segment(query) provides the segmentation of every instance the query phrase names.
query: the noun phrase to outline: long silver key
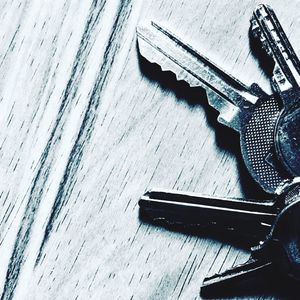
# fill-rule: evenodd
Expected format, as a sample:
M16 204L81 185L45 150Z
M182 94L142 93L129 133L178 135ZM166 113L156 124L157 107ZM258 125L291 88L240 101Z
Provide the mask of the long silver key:
M291 91L288 87L292 87L293 94L295 99L299 99L297 75L299 70L299 62L286 37L274 13L267 6L261 5L255 10L252 22L252 31L263 43L264 47L272 57L281 57L280 53L285 59L286 64L279 58L274 73L277 92L281 87L282 92L270 96L263 92L257 84L252 84L249 88L217 66L189 45L183 42L173 33L155 22L145 26L139 26L137 30L139 48L141 55L151 62L159 64L163 71L170 71L174 73L178 80L184 80L193 87L198 86L206 89L209 104L219 111L218 121L232 128L240 133L240 145L244 161L250 173L255 180L266 192L273 193L282 180L300 174L300 147L297 147L299 139L293 139L299 130L291 130L300 122L300 110L297 105L297 114L291 122L289 117L291 109L286 113L282 114L282 102L286 103L291 95ZM279 75L281 69L285 79L290 79L291 83L283 85L283 76ZM276 36L280 37L280 42L274 42ZM283 142L288 136L290 143Z

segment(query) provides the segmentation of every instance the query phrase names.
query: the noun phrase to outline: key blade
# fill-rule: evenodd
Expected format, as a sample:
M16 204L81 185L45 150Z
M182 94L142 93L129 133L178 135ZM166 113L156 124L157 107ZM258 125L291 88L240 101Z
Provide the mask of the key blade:
M259 39L263 48L269 56L273 59L275 64L273 72L273 81L275 90L281 93L295 87L299 87L300 83L300 62L290 43L279 22L279 21L271 7L261 4L254 10L253 18L251 20L251 30L255 38Z
M247 284L250 279L259 279L256 277L264 277L269 275L274 268L273 263L269 260L261 260L251 259L246 263L235 267L222 273L211 276L204 279L203 284L201 288L201 296L210 298L213 297L224 296L225 293L230 292L236 289L239 285L243 284Z
M206 89L208 97L209 104L220 112L219 122L239 131L240 127L239 120L239 115L242 109L247 108L255 104L258 99L257 95L249 88L233 77L222 70L190 46L182 41L172 33L152 21L151 24L138 26L137 31L139 50L142 56L146 58L149 62L159 64L163 71L170 71L176 75L177 79L185 81L192 87L201 87Z
M257 238L265 237L269 232L272 224L276 218L277 212L273 203L260 203L231 198L222 198L212 197L191 193L184 193L175 191L161 190L147 192L140 200L138 204L144 213L153 220L163 220L170 224L196 225L200 227L217 227L220 229L235 231L244 236L248 235Z

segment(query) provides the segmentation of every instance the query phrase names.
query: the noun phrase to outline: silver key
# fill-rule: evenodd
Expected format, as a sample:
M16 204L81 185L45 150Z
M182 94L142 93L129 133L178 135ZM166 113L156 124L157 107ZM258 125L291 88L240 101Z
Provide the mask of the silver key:
M300 62L282 28L274 12L269 6L259 5L254 12L254 15L251 21L253 35L260 41L263 48L266 52L274 61L274 67L272 81L274 90L278 93L282 102L283 108L276 122L274 132L275 152L278 158L285 168L292 176L300 176L300 149L299 145L300 135L300 91L299 87L300 83Z
M170 71L174 73L178 80L184 80L192 87L200 86L206 89L209 104L219 111L218 121L240 133L240 145L244 161L250 173L254 179L266 192L273 193L282 181L295 175L300 175L300 153L294 140L296 132L300 132L300 130L291 130L300 120L300 109L296 106L297 115L291 122L289 116L295 111L294 107L282 110L283 106L291 97L295 100L288 103L298 103L299 94L298 81L299 62L282 29L274 13L267 6L259 5L254 13L254 17L251 22L253 34L259 38L267 52L276 59L277 64L274 70L274 86L280 93L272 95L268 95L256 84L247 87L238 80L214 64L208 59L168 30L154 22L146 26L139 26L137 30L139 48L141 55L151 62L159 64L163 71ZM290 142L286 143L287 137Z
M282 94L282 100L289 105L295 99L287 97L283 94L289 90L295 88L299 88L300 82L300 62L281 26L274 12L270 6L260 4L255 10L251 22L251 30L254 37L260 40L262 47L266 52L274 61L273 80L273 84L274 90Z

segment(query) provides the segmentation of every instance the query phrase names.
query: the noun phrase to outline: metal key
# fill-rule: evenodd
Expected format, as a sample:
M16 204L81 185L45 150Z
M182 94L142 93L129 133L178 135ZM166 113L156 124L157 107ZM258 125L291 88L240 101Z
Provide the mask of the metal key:
M273 11L265 5L259 5L254 12L254 16L251 21L253 35L259 39L267 53L274 59L275 63L273 82L275 93L268 96L256 83L248 87L213 63L189 45L183 42L173 33L154 22L147 26L139 26L137 30L139 49L140 53L149 61L160 65L163 71L170 71L174 73L178 80L184 80L192 87L203 87L206 91L209 104L220 112L218 121L240 133L240 143L242 155L248 170L254 179L266 192L273 193L283 180L300 174L300 133L298 129L300 123L299 92L299 61L279 23Z
M274 132L275 142L275 148L277 156L291 175L300 176L300 135L299 131L300 127L300 92L299 88L300 82L300 62L284 32L273 10L267 6L261 5L257 7L251 20L253 36L260 41L262 47L266 52L274 61L274 67L272 81L273 88L279 95L283 105L283 108L277 120Z
M149 192L141 198L139 204L142 210L153 219L162 219L170 223L185 223L203 226L215 226L237 231L242 235L246 233L260 238L261 241L257 247L252 248L251 258L244 264L220 274L205 278L201 290L202 296L212 297L217 293L225 292L235 287L241 280L274 271L300 282L300 264L299 260L300 252L300 177L285 182L277 188L274 202L257 203L233 199L224 199L204 197L194 194L186 194L164 191Z
M300 213L300 181L299 177L284 185L278 189L275 204L280 210L274 222L269 233L263 241L257 246L251 249L251 258L245 263L235 267L222 273L211 276L204 279L201 291L202 296L211 297L220 293L227 292L236 287L240 284L242 280L253 279L261 279L259 275L270 276L276 274L283 278L291 280L299 285L300 279L300 221L299 217Z
M140 53L150 62L159 64L163 71L172 71L179 80L184 80L192 87L200 86L206 89L209 104L220 112L217 121L239 132L241 150L244 161L251 175L264 190L275 195L274 202L255 203L243 200L226 198L222 199L169 191L152 191L145 194L139 202L141 210L153 220L162 220L171 224L191 224L203 227L216 227L252 236L262 241L257 247L253 248L250 260L243 265L205 279L202 288L202 293L208 295L223 288L228 289L245 278L272 270L276 270L300 282L300 258L299 225L298 216L300 212L300 179L297 178L283 184L284 179L300 175L300 111L299 86L300 63L272 9L264 5L260 5L255 9L251 24L251 32L274 62L273 83L274 95L267 95L256 83L248 87L235 78L228 74L168 30L153 22L148 26L140 26L137 31Z
M181 225L185 227L197 227L200 229L211 229L236 231L240 236L251 237L251 240L259 240L266 236L269 231L274 220L279 210L277 206L272 202L268 201L263 202L245 201L244 199L230 198L221 198L201 195L194 193L187 193L164 190L157 190L148 192L141 197L139 203L143 216L153 221L158 221L164 225Z

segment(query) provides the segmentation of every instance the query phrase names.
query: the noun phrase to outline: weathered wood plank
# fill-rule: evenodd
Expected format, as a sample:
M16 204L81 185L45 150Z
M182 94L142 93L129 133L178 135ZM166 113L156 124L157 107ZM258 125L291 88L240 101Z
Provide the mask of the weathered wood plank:
M206 194L262 197L242 165L238 150L238 138L231 139L231 132L216 124L214 112L208 108L202 91L177 82L170 74L164 74L157 68L138 59L134 29L139 21L151 19L161 20L189 42L248 84L255 80L268 90L268 80L250 51L248 37L249 18L257 1L166 1L162 0L144 1L133 0L119 1L59 1L43 2L31 0L23 3L15 1L1 3L1 9L0 86L1 90L0 111L1 132L0 213L0 279L3 299L38 299L136 299L199 299L199 286L205 276L225 269L246 259L249 254L226 241L172 231L145 223L139 219L137 203L140 195L147 189L156 186L202 192ZM282 1L268 1L275 9L297 52L299 35L298 3L289 3L288 9Z

